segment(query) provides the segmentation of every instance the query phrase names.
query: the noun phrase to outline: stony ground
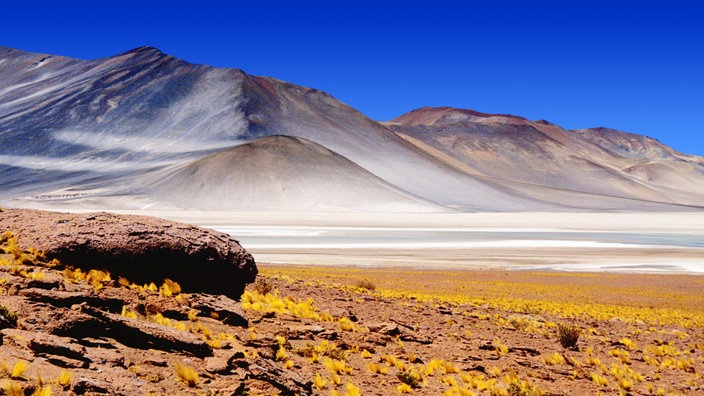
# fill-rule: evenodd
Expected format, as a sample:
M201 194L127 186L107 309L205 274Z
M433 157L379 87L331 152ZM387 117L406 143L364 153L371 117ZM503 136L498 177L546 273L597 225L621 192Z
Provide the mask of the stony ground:
M20 248L10 234L5 234L0 242L0 391L11 395L88 394L165 395L342 394L347 395L436 394L525 396L529 395L704 394L704 313L702 309L704 279L694 276L633 276L565 275L522 272L469 272L260 266L258 281L249 286L239 302L225 296L181 291L178 284L167 280L153 284L137 284L98 270L85 270L51 260L33 250ZM570 329L579 337L574 346L567 345Z

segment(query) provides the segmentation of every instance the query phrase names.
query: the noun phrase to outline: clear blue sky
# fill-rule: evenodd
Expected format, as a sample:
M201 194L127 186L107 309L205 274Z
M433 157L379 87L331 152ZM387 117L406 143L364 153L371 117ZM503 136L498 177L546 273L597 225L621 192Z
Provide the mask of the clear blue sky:
M240 68L254 75L266 75L328 92L372 118L384 121L421 106L451 106L487 112L510 113L533 119L546 119L568 128L604 126L651 136L681 151L704 155L704 131L700 119L704 114L704 10L696 1L465 1L386 2L382 1L231 1L156 2L127 0L112 2L93 1L5 2L0 10L0 45L31 51L64 55L86 59L110 56L146 44L185 60L221 67Z

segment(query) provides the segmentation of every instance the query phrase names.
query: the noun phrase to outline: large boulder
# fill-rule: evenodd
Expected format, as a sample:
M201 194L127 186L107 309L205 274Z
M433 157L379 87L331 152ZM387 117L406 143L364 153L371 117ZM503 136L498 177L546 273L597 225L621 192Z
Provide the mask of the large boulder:
M137 283L154 282L159 284L166 278L177 281L184 291L226 295L238 299L244 291L245 285L255 280L257 269L253 257L232 238L227 234L190 225L150 217L107 213L72 214L24 209L5 209L0 212L0 234L8 230L14 232L22 248L34 247L45 252L48 258L58 258L62 263L85 269L100 269L109 271L115 279L120 276Z

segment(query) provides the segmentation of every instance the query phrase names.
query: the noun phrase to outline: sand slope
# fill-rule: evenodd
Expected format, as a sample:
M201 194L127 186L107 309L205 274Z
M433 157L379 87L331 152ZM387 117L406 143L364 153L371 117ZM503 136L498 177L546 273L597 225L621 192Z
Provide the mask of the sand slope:
M388 211L437 212L443 208L404 192L375 176L344 157L308 140L285 136L273 136L256 140L246 144L218 152L180 167L164 177L146 187L146 194L154 199L189 209L200 208L211 210L225 210L229 208L239 208L252 210L313 211L324 209L332 211L366 210L371 211Z

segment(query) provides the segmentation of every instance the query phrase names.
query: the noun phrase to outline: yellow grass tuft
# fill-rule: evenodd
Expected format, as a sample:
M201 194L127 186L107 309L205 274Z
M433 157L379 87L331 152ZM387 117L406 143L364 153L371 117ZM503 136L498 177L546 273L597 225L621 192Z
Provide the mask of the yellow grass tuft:
M288 354L285 348L281 347L280 347L277 352L276 355L276 360L281 361L288 359Z
M342 383L341 379L337 373L332 373L330 376L330 381L335 385L339 385Z
M321 321L332 321L333 317L328 313L320 312L313 304L312 297L305 300L298 300L288 297L283 298L279 296L278 289L271 293L262 294L256 291L252 291L246 290L241 297L243 309L269 313L290 315L297 318L310 319Z
M508 347L499 340L497 339L498 340L494 340L492 344L498 356L502 356L507 354L508 352Z
M354 324L350 319L346 317L338 318L338 322L342 331L356 331L355 325Z
M352 374L352 367L346 366L345 362L340 360L335 359L331 359L326 357L323 362L323 363L330 373L341 374Z
M71 283L77 283L86 279L86 274L82 272L83 271L79 268L73 269L68 267L64 269L63 273L65 278Z
M389 372L388 367L380 364L374 363L370 363L368 366L370 371L374 373L379 374L387 375Z
M32 394L32 396L51 396L52 393L51 386L41 386L36 389Z
M322 378L319 373L316 373L316 375L313 381L313 383L316 389L321 390L325 388L328 382L327 380Z
M72 376L70 372L66 370L62 370L57 380L57 382L60 386L65 387L69 386L70 385L72 380Z
M193 368L184 365L176 364L175 369L176 374L179 380L184 383L189 387L193 387L197 386L199 379L197 372Z
M542 393L537 386L533 385L527 381L520 381L516 379L510 381L507 391L508 395L525 396L541 396Z
M24 396L24 390L22 386L12 381L11 381L6 384L4 389L5 395L10 396Z
M360 396L361 394L360 389L353 384L352 383L348 383L346 386L345 391L346 389L346 396Z
M20 361L17 361L13 368L10 376L14 379L19 379L23 378L23 375L28 367L29 367L29 363L28 362L23 360L18 360Z
M174 328L178 330L185 331L187 327L181 322L164 317L160 312L156 314L148 317L149 320L156 323ZM195 326L197 327L197 331L201 331L205 334L201 327ZM207 335L205 338L207 339Z
M550 366L564 364L565 360L563 356L560 353L556 352L552 354L545 356L542 357L542 361L546 364Z
M590 373L590 379L597 384L603 387L607 387L608 385L608 380L605 378L596 373L591 372L593 373Z
M159 294L166 297L175 296L181 293L181 288L178 283L167 278L164 281L162 285L159 289Z
M628 338L621 338L619 341L620 344L623 345L632 350L635 350L637 346L635 341L632 340Z
M121 316L134 319L137 319L137 315L135 312L128 310L130 309L126 306L124 306L122 307Z
M450 362L446 361L442 361L442 369L445 374L455 374L459 373L459 369Z

